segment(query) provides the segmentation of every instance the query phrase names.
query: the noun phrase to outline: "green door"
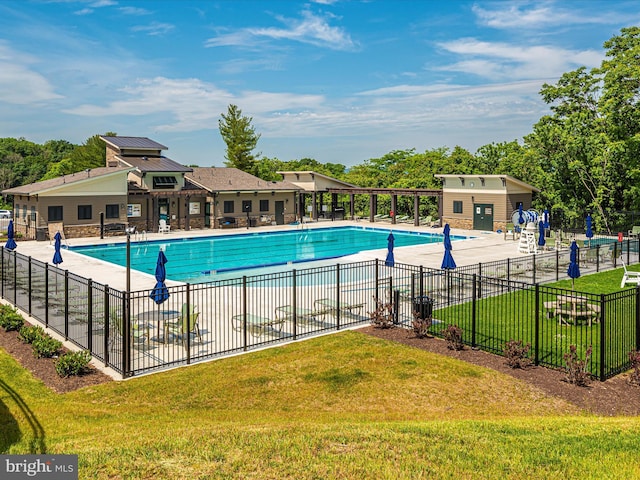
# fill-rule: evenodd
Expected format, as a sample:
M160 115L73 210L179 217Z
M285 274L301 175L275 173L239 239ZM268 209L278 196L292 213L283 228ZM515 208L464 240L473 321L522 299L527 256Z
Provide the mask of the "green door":
M478 230L493 231L493 204L474 204L473 229Z

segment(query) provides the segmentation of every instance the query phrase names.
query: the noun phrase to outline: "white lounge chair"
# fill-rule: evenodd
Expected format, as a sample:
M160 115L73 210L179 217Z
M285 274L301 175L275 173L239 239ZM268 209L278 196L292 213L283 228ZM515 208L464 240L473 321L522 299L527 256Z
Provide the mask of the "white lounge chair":
M162 219L160 220L159 221L159 226L158 233L169 233L170 231L170 226L171 225L167 224L166 220Z
M621 255L620 259L623 266L624 272L621 282L621 289L627 284L631 284L640 285L640 271L631 271L627 270L626 266Z

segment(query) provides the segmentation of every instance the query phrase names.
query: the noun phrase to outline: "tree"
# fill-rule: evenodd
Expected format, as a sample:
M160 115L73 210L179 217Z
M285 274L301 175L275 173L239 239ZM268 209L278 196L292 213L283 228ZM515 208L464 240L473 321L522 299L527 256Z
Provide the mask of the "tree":
M261 135L255 133L255 129L251 124L253 118L242 115L242 111L235 105L230 104L228 108L227 114L221 114L221 118L218 122L221 135L227 146L225 158L226 158L225 166L237 168L248 173L254 174L255 170L256 156L252 153L255 148Z
M43 179L49 179L64 175L82 171L89 169L106 166L106 150L104 142L98 134L88 138L83 145L77 147L71 152L69 156L50 164ZM105 136L115 136L115 132L107 132Z

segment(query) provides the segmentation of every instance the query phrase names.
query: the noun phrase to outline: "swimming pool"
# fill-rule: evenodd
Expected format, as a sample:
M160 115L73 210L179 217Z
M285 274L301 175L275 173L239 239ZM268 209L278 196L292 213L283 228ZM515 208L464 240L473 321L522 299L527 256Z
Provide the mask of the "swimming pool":
M386 249L389 230L365 227L334 227L301 230L224 235L131 243L131 268L145 273L154 274L159 249L163 249L168 259L167 278L173 280L194 283L212 280L212 276L219 273L336 258L368 250ZM69 247L75 252L122 266L126 266L126 243L104 245ZM442 242L443 235L434 233L393 231L395 248L399 247ZM467 238L451 235L452 241Z

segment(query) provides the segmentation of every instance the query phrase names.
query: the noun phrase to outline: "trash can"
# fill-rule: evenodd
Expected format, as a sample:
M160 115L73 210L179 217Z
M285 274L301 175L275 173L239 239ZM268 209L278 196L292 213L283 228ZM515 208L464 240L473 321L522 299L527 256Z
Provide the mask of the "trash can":
M413 302L413 309L414 313L421 319L431 318L432 314L434 301L429 296L424 295L414 297Z
M37 228L36 231L36 241L45 241L47 236L47 230L44 228Z

